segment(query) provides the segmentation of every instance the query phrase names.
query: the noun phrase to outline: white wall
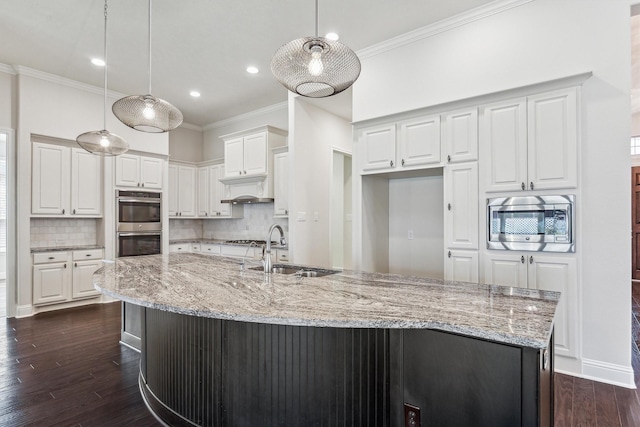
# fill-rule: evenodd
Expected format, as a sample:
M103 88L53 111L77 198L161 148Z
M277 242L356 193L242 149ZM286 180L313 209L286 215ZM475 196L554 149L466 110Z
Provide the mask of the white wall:
M169 160L178 160L194 162L199 162L203 160L203 137L204 135L202 131L195 130L181 127L169 132Z
M290 253L293 262L327 267L331 267L330 246L330 204L332 176L331 166L334 148L351 153L352 133L350 123L326 111L308 103L302 98L289 95L289 122L291 127L289 131L290 217L289 221L290 237ZM298 217L302 211L307 215L304 222L298 221ZM314 220L316 212L318 220Z
M16 76L10 73L3 72L4 67L0 69L0 129L16 129L16 116L15 112L17 104L16 101Z
M208 125L204 127L203 146L203 160L207 160L220 159L224 158L224 147L220 136L264 125L268 125L285 130L289 129L287 103L274 105L260 110L255 111L221 122Z
M574 374L632 386L631 353L630 283L631 279L629 149L630 119L630 45L629 2L625 0L538 0L446 31L401 47L362 57L362 73L353 90L353 117L355 122L445 103L590 71L594 74L582 87L579 160L580 210L578 214L578 259L579 301L572 302L581 308L579 323L581 355ZM355 191L361 190L357 182Z

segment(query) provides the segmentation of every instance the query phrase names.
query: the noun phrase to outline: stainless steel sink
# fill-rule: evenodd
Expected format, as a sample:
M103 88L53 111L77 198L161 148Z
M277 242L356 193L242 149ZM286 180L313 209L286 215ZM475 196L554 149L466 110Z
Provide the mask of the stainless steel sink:
M331 270L318 268L299 266L277 264L272 267L272 272L278 274L292 275L293 274L303 277L321 277L334 274L340 272L337 270ZM263 267L257 266L249 269L256 270L263 270Z

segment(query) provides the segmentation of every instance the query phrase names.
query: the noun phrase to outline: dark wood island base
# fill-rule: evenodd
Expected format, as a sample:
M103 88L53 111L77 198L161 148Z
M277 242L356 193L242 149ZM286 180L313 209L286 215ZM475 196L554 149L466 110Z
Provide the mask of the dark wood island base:
M405 404L419 408L418 416L422 426L553 426L553 340L546 350L500 343L429 329L372 329L276 325L199 317L142 307L142 336L140 384L141 391L151 411L166 424L190 426L405 426L409 412L405 410Z

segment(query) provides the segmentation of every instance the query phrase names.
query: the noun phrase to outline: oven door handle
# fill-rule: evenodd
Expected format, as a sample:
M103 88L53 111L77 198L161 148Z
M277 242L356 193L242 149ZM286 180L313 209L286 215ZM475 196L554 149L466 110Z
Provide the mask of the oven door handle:
M118 237L123 237L142 236L161 236L161 232L146 232L148 233L142 232L139 232L135 233L118 233Z
M119 204L120 203L124 202L125 203L138 203L157 204L161 204L160 199L135 198L118 198L117 200Z

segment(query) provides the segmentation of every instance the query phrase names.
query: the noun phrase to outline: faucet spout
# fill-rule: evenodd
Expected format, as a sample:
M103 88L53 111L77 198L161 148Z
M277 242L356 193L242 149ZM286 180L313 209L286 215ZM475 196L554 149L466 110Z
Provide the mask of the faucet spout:
M272 274L271 247L271 241L273 232L277 229L280 233L280 237L279 241L281 245L286 245L286 240L284 236L284 232L281 226L277 224L274 224L270 227L266 241L266 248L264 258L264 270L265 274Z

